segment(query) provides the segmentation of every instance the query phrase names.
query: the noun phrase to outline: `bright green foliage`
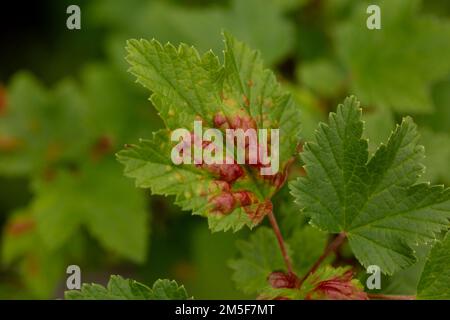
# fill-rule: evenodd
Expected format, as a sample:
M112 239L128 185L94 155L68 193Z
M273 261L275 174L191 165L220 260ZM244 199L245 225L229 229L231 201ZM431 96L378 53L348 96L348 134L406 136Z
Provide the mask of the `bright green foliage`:
M418 285L417 294L417 299L450 299L450 271L449 267L450 263L450 235L448 232L442 241L435 244L430 253L426 262Z
M415 184L422 171L423 148L417 145L418 136L416 128L411 119L407 118L395 129L386 145L381 145L373 157L369 158L367 141L362 139L363 125L358 101L353 97L346 99L343 105L339 105L336 113L330 113L329 124L320 123L316 136L316 142L307 143L301 156L305 164L306 176L290 184L292 193L305 214L311 217L312 223L321 229L333 233L345 232L355 255L364 266L375 264L380 266L383 272L388 274L412 264L415 260L413 245L433 240L436 234L447 227L450 214L450 190L427 184Z
M273 73L264 68L258 52L252 50L229 35L225 35L225 58L224 65L220 64L219 59L211 51L202 56L192 47L182 44L177 48L169 44L162 46L158 41L134 40L129 41L127 49L129 53L127 59L131 65L131 72L136 75L139 82L153 92L151 100L169 129L186 128L192 131L194 121L201 119L204 130L207 128L218 127L214 120L217 115L224 117L229 121L253 123L259 128L276 128L280 130L280 172L283 172L289 160L295 152L299 130L299 110L290 95L283 91L277 82ZM151 140L143 140L139 145L133 145L118 154L118 158L125 166L125 174L136 179L137 186L151 189L154 194L176 195L176 203L184 209L208 217L210 227L213 231L233 229L237 230L246 225L252 227L260 222L261 216L257 219L251 217L269 204L267 198L277 190L278 186L259 177L257 170L244 165L245 175L232 184L231 191L250 191L258 200L244 207L239 204L230 214L211 214L214 209L213 197L219 197L224 191L224 182L207 170L191 165L174 165L169 154L174 144L169 139L169 131L163 130L156 132Z
M430 94L430 87L434 81L441 79L447 75L450 70L450 61L448 57L450 53L450 22L418 13L420 6L420 0L380 0L378 1L358 1L358 5L353 8L353 17L338 28L336 46L343 62L348 67L351 78L351 91L357 95L364 104L390 107L401 112L430 112L434 109ZM369 4L376 4L380 6L381 12L381 30L369 30L366 26L366 20L369 16L365 10Z
M65 299L72 300L185 300L189 298L185 289L183 286L179 286L176 282L165 279L156 281L151 288L134 280L121 278L123 277L112 275L106 287L96 284L83 284L81 290L71 290L65 292Z

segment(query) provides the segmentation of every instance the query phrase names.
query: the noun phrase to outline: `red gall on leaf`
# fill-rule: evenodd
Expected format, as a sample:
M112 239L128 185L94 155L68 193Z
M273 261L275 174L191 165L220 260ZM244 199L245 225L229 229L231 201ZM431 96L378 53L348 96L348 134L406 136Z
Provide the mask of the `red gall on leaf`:
M273 208L272 203L270 200L265 200L265 201L259 204L255 209L248 207L244 207L244 209L248 216L253 222L255 224L259 224L268 213L272 212Z
M233 196L232 193L228 192L223 192L217 196L213 198L212 198L211 202L213 203L213 208L212 212L215 213L223 214L227 214L231 213L234 209L236 205L236 201Z
M272 272L268 277L268 281L271 286L276 289L283 288L295 288L297 287L299 283L299 279L298 278L295 274L291 273L286 273L278 271L274 272Z
M258 202L256 196L252 193L248 191L244 191L230 192L228 189L216 196L209 200L213 205L212 212L220 214L228 214L232 212L238 205L244 207L245 211L245 207Z
M316 284L315 288L306 295L305 299L308 300L369 300L368 296L353 278L353 273L350 269L343 274L344 275L339 275L327 280L321 281Z
M217 193L219 191L225 192L229 192L231 190L231 186L228 182L219 180L216 180L212 181L208 187L208 188L207 192L202 191L200 194L202 196L207 196L211 194Z
M225 181L231 184L244 175L244 171L240 165L236 164L207 164L203 163L203 164L197 166L210 172L216 175L219 180Z
M244 206L244 207L257 202L258 201L256 197L252 192L246 191L239 191L233 193L233 196L238 203L242 206Z
M226 117L223 113L219 112L219 113L215 114L213 118L213 122L216 128L221 129L241 129L245 131L248 129L257 129L256 121L252 117L248 115L238 115L231 117Z
M245 131L248 129L257 129L256 123L254 119L252 117L248 116L241 116L237 115L229 120L230 127L233 129L241 129Z
M220 128L225 124L227 123L227 118L221 113L217 113L214 117L213 122L216 128Z

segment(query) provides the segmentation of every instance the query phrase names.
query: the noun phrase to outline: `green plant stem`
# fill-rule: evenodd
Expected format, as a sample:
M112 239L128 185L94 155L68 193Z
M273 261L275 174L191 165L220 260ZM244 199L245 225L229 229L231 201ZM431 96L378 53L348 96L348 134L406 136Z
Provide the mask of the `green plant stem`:
M270 223L278 241L279 246L285 263L288 271L289 273L294 275L295 274L293 270L291 261L286 249L285 243L283 238L273 211L268 212L268 216Z
M346 238L346 234L344 232L340 232L326 248L323 253L309 270L300 281L299 284L299 288L307 278L316 271L325 258L332 252L336 251L342 244Z
M394 295L376 294L368 294L368 297L371 299L390 300L415 300L416 298L415 296L405 295Z

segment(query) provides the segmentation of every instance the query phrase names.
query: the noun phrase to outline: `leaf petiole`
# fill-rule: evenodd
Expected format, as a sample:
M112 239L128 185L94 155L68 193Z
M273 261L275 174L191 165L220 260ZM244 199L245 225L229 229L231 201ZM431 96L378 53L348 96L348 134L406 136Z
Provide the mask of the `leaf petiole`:
M290 274L295 275L295 274L292 267L292 263L286 249L285 243L280 230L275 216L273 212L273 210L271 210L268 214L268 216L270 223L278 241L279 246L284 260L288 271Z

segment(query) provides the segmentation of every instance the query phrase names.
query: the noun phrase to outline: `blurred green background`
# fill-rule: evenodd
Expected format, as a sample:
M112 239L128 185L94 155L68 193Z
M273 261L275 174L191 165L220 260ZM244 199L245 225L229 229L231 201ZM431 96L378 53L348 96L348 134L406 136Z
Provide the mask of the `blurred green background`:
M180 211L169 198L151 196L148 192L134 188L132 181L122 176L122 169L113 156L125 145L149 136L163 124L148 99L149 93L142 89L126 71L124 43L128 38L155 38L163 42L192 44L202 52L211 49L220 56L222 48L221 30L226 30L261 52L267 66L275 70L281 83L291 91L302 108L303 140L311 139L315 126L348 95L353 93L361 100L372 152L386 138L402 116L411 115L418 124L427 153L425 181L450 184L450 2L446 0L396 0L380 1L342 0L126 0L12 2L1 7L0 102L0 298L9 299L62 297L68 264L78 264L82 271L82 281L105 283L111 274L119 274L150 283L159 278L171 278L183 283L193 297L210 299L253 298L239 292L231 280L232 272L228 264L237 254L235 240L249 237L249 231L210 234L205 220ZM421 266L422 261L388 280L386 292L406 294L414 289ZM298 219L299 213L284 189L278 199L284 232L290 232L283 222ZM366 29L368 4L380 4L382 30ZM68 30L66 9L72 3L81 7L81 30Z

